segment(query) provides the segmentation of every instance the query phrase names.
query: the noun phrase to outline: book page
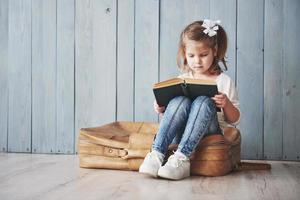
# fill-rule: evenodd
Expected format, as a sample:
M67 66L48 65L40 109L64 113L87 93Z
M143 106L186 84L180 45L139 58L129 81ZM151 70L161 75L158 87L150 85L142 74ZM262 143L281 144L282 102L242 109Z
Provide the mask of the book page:
M184 83L184 80L180 78L171 78L173 79L169 79L165 81L164 81L154 84L154 88L153 86L154 89L159 88L170 86L178 84Z
M190 84L194 84L209 85L214 85L218 84L216 82L212 80L196 79L185 78L184 81L185 79L185 83Z

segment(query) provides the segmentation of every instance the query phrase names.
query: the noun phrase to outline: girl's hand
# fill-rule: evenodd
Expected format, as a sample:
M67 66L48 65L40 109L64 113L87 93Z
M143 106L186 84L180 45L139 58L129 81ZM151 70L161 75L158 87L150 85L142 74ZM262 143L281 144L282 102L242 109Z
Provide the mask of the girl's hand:
M155 112L159 114L164 112L165 111L165 107L163 106L160 107L157 103L155 99L154 104L154 110L157 111Z
M217 107L222 108L226 107L230 101L227 96L226 94L219 92L220 93L211 98L212 99L213 99Z

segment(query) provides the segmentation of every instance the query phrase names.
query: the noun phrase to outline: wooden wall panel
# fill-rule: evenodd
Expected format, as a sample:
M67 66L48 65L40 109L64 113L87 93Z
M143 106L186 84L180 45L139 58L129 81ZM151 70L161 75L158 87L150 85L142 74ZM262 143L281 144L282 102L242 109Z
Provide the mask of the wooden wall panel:
M168 79L172 77L176 77L180 72L177 66L176 59L178 49L178 45L180 37L180 34L186 24L183 23L184 18L182 9L178 9L178 7L182 8L184 4L184 1L178 0L173 1L169 0L161 0L160 15L161 13L160 20L160 40L159 45L160 51L159 76L159 80L164 80Z
M55 153L74 153L74 117L75 101L74 97L75 93L74 83L75 61L75 57L74 53L75 47L75 19L75 5L74 0L66 0L62 1L57 1L57 88L56 93L57 97L56 116L57 121L56 138L56 144Z
M90 1L84 1L78 0L76 3L76 10L75 47L75 55L76 59L75 64L75 69L76 73L75 80L75 133L76 131L75 137L77 140L79 128L84 127L99 126L116 120L116 35L116 1L112 1L108 0L104 1L98 1L94 0Z
M57 57L56 44L57 39L56 34L56 1L48 0L44 1L34 0L32 2L32 149L33 153L48 153L55 152L56 134L56 122L57 90L57 65L56 61Z
M299 41L300 23L299 21L300 17L299 9L300 11L300 2L297 0L292 0L288 1L283 1L283 17L284 21L283 26L283 36L284 40L283 51L283 72L282 76L283 82L283 126L283 159L288 160L300 160L300 136L299 132L300 128L300 109L299 105L300 99L300 92L299 88L300 84L300 64L299 59L300 45Z
M252 1L240 0L237 5L237 74L237 84L239 92L242 118L240 126L239 125L242 135L242 154L243 158L254 159L260 159L263 155L263 76L263 21L264 17L263 12L264 6L263 1L257 0Z
M31 152L31 75L31 5L31 0L25 0L21 1L17 0L13 0L9 1L8 30L9 37L8 40L8 44L9 52L8 50L9 79L8 84L9 84L8 107L9 114L8 115L8 152Z
M159 0L152 0L146 1L140 0L136 0L135 3L135 94L134 107L135 105L134 120L137 121L157 121L157 116L153 109L154 94L153 96L152 88L153 84L158 81L158 66L159 60L158 56L159 32Z
M1 59L0 66L0 120L0 152L6 152L7 150L8 120L8 80L9 82L8 75L8 36L8 6L9 2L5 0L0 0L0 61Z
M281 0L266 0L265 3L265 17L264 50L264 141L264 158L276 160L277 159L282 160L282 119L282 87L283 47L283 32L282 28L283 20L283 4Z
M126 1L118 1L117 24L117 87L117 120L122 121L122 120L133 121L134 117L134 62L134 16L135 0L128 0Z

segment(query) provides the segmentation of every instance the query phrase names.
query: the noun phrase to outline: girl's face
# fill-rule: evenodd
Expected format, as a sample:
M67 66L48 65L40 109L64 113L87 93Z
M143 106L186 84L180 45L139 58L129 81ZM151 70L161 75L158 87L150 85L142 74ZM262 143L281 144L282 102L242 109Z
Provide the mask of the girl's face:
M198 74L209 75L208 69L210 68L216 55L216 51L213 49L207 46L202 42L192 41L194 40L188 40L186 43L185 54L185 58L186 56L187 63L192 72Z

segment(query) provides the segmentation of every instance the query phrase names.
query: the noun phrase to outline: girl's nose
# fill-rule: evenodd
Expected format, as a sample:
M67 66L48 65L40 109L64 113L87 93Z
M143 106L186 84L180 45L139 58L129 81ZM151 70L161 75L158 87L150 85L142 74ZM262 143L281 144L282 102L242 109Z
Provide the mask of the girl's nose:
M201 61L199 57L197 56L195 56L195 62L200 64Z

